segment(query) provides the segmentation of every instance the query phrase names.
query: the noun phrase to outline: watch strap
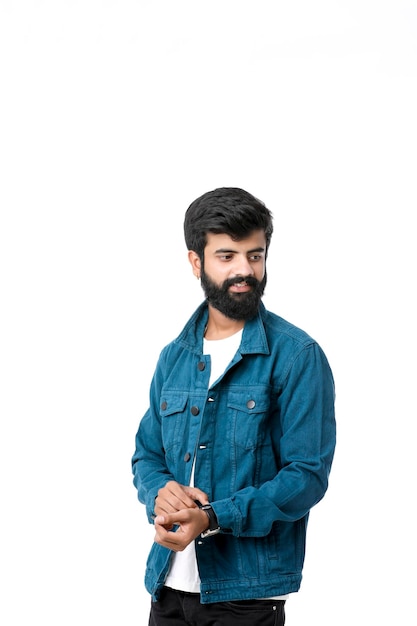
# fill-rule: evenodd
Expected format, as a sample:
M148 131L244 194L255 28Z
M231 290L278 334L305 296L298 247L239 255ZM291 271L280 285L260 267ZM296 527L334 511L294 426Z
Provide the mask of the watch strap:
M207 515L209 522L209 526L206 530L201 533L201 538L203 538L219 533L221 529L218 522L217 517L211 505L211 504L200 505L198 502L199 508L203 509Z

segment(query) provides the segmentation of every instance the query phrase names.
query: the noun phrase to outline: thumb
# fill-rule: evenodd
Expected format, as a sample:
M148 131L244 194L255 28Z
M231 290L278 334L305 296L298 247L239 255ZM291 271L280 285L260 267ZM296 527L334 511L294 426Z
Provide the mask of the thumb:
M198 500L201 504L208 504L209 502L207 494L203 491L195 487L189 487L187 490L187 495L189 495L194 501Z

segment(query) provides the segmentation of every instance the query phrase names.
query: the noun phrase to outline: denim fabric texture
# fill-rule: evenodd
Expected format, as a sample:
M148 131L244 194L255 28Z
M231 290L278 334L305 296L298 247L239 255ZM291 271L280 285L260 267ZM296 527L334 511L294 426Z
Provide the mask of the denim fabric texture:
M149 408L141 420L136 437L136 449L132 459L133 479L151 524L155 497L160 489L170 480L189 485L195 455L194 484L207 493L222 530L218 535L196 540L196 552L201 581L201 603L208 603L271 597L296 592L300 586L305 553L306 529L310 510L325 494L334 453L336 437L333 376L324 352L317 343L303 331L266 309L262 303L256 317L245 324L239 349L221 377L209 389L210 357L203 354L203 336L208 317L207 304L203 303L192 316L178 337L161 351L151 386ZM169 566L171 551L155 543L151 549L146 566L145 585L155 601L159 597Z

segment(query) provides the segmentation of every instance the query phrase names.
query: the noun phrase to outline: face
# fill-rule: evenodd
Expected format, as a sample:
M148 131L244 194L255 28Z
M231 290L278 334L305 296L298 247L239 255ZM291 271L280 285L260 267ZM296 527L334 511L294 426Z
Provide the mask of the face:
M266 245L264 230L258 230L252 232L248 237L239 241L233 240L229 235L208 233L204 255L204 265L195 253L190 253L190 258L195 274L201 276L201 283L209 304L231 319L238 320L250 319L256 315L266 282L266 267L265 263Z

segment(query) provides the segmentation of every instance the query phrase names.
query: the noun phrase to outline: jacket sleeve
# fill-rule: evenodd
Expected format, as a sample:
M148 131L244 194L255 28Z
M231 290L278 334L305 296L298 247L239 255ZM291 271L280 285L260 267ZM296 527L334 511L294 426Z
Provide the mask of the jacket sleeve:
M281 383L277 401L281 435L277 444L280 459L279 470L274 478L256 488L251 486L235 493L229 498L212 503L222 529L236 536L264 536L270 533L274 521L292 522L305 516L314 505L322 499L328 487L328 479L334 454L336 439L335 413L334 409L335 397L333 376L325 355L315 342L303 348L292 362Z
M150 387L150 405L139 425L135 440L135 450L132 460L133 483L137 490L139 501L145 504L148 521L153 524L154 503L158 490L169 481L175 479L166 467L165 456L162 440L161 423L159 408L160 389L163 381L163 358L161 354Z

